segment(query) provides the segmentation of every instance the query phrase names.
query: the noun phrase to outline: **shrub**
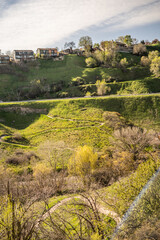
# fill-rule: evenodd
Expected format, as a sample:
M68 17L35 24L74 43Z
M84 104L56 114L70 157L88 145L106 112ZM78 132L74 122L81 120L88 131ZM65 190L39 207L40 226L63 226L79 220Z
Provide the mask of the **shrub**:
M122 117L121 114L120 114L117 112L110 112L106 111L103 113L103 117L106 122L107 126L112 127L110 128L118 129L126 126L127 124L126 120L124 120L126 119Z
M59 92L59 97L64 98L68 97L68 95L69 97L68 92L61 92L60 94Z
M142 56L141 59L141 65L147 67L145 66L149 66L150 65L150 61L148 57L144 56Z
M141 43L134 45L133 50L133 54L136 54L142 56L142 55L147 53L147 50L145 45Z
M156 77L160 77L160 57L155 57L152 61L150 66L150 70Z
M108 186L108 185L110 182L112 178L113 174L111 170L112 169L106 168L102 168L95 170L92 175L92 177L93 181L94 181L99 184L103 186Z
M120 65L122 68L122 69L126 69L127 65L128 67L128 62L126 58L123 58L122 60L121 58Z
M93 55L95 59L96 59L99 64L100 62L100 64L104 62L104 58L105 56L104 52L98 50L96 51L95 51L94 55Z
M138 165L138 163L133 160L133 154L132 154L128 152L123 151L118 153L117 152L113 154L113 159L111 159L113 166L113 170L115 178L121 177L127 175L134 170L135 170Z
M23 140L23 136L19 133L14 133L12 137L14 140L19 141Z
M15 156L11 156L13 157L8 157L10 158L6 159L6 163L8 164L15 165L19 165L21 162L20 158Z
M36 158L38 158L34 152L24 152L21 150L17 150L13 156L9 157L6 161L7 164L19 165L20 164L26 163L28 164L33 157Z
M153 51L149 52L148 57L151 62L154 58L159 57L159 53L156 49L156 51Z
M51 168L48 167L42 163L40 163L36 165L33 170L33 176L38 180L40 180L48 177L49 174L50 176L51 172Z
M97 80L96 82L97 90L97 94L103 96L101 95L105 95L106 91L106 84L105 80L99 81L101 80Z
M88 90L85 96L87 97L91 97L91 94Z
M77 151L75 153L69 161L68 166L69 173L74 175L75 174L80 176L83 177L90 174L91 173L93 169L95 169L98 157L97 153L94 153L92 147L86 146L86 145L82 147L78 147Z
M93 68L91 67L96 67L97 66L97 62L94 58L90 57L88 57L88 59L87 57L85 61L87 65L87 67Z
M77 78L72 78L71 85L76 86L83 85L84 83L84 79L80 77L75 77Z
M114 131L114 138L112 139L111 140L115 148L120 150L121 151L127 151L132 154L133 154L133 158L134 160L138 160L140 156L140 154L144 152L145 148L150 145L152 139L151 135L147 133L147 130L144 130L138 127L132 126L134 127L124 127L120 129Z
M24 153L24 157L29 161L33 158L38 159L38 156L32 151L30 152L28 152Z

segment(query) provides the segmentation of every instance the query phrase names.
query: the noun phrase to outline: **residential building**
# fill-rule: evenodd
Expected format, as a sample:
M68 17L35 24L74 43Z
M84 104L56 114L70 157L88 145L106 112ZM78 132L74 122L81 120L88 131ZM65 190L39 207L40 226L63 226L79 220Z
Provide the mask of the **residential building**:
M33 50L14 50L13 53L13 58L15 62L32 61L36 58L35 57Z
M60 56L59 55L59 53L57 49L55 48L38 48L37 51L37 56L40 58L52 58Z
M133 52L133 46L128 46L124 43L118 42L116 42L118 48L118 52L122 52L131 53Z
M0 64L9 64L10 60L10 57L7 55L0 55Z
M73 53L79 55L77 56L82 56L83 55L85 51L82 49L75 49L74 48Z

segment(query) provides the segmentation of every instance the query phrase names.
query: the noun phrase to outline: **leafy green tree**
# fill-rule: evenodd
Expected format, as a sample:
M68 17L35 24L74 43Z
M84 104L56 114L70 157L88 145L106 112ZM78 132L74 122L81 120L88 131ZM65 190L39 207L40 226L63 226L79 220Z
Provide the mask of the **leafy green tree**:
M132 40L131 35L126 35L124 38L124 42L127 46L131 46L133 43L133 38Z
M85 50L89 50L92 45L92 41L91 37L87 36L84 36L80 38L79 43L79 47L84 47Z
M145 41L143 40L141 40L141 44L145 44Z
M100 46L100 44L98 43L94 43L93 48L99 48Z
M116 50L117 50L117 46L116 42L112 41L102 41L100 44L101 49L104 51L108 50L106 51L113 50L111 51Z
M115 42L111 41L102 41L100 44L100 49L101 47L102 51L97 50L94 54L95 55L93 55L96 60L101 64L103 64L107 67L109 67L114 66L117 62L118 53L117 52L117 46Z
M125 35L127 36L123 36L117 37L119 38L115 41L118 41L127 45L127 46L131 46L133 44L137 42L137 40L136 39L131 37L131 35Z

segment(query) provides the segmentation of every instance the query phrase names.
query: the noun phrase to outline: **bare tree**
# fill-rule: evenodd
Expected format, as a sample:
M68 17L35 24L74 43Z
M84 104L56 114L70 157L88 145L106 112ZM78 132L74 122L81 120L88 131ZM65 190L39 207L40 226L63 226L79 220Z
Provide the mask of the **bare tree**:
M97 198L87 194L81 194L80 197L67 204L67 203L56 212L52 213L48 212L48 219L44 222L48 225L47 230L42 223L40 226L40 230L42 231L43 239L51 239L55 240L62 239L68 239L73 240L77 239L81 240L88 239L92 239L92 236L95 235L100 239L104 239L110 236L114 228L114 225L112 221L106 221L104 216L100 213L98 207Z
M137 160L140 154L140 153L144 152L145 148L150 145L152 139L151 135L148 134L146 129L142 129L138 127L132 126L134 127L128 127L119 129L114 131L113 137L111 141L114 145L116 149L118 149L122 151L127 151L132 154L133 154L133 159L136 160Z
M48 165L51 170L51 178L53 179L55 188L58 190L56 191L61 191L63 186L66 174L66 165L63 153L65 149L65 143L62 141L56 142L50 141L46 141L44 144L40 145L39 152L41 153L41 157L45 160L46 160Z
M37 218L39 217L40 213L36 212L34 209L34 201L30 201L26 204L24 205L19 202L19 201L14 199L11 192L10 193L10 188L8 184L8 192L7 196L3 198L1 202L0 211L0 239L3 240L24 240L39 239L39 234L36 228Z

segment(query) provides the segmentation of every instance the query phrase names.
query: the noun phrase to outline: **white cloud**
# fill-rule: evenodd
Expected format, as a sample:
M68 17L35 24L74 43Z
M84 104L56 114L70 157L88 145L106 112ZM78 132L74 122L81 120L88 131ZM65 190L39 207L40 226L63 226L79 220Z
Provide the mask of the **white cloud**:
M9 49L35 49L38 47L48 46L70 35L79 30L84 29L93 25L97 25L110 19L114 18L118 15L123 13L126 14L136 8L153 2L153 0L137 0L133 1L123 0L33 0L21 0L1 12L0 19L0 30L1 42L0 48L4 50ZM134 25L134 17L127 21L129 25ZM0 5L3 5L7 2L4 0L0 0ZM140 20L144 22L147 21L144 15ZM124 21L121 27L125 27ZM157 19L152 12L151 15ZM155 19L150 17L150 21Z
M146 5L146 7L142 8L139 9L139 8L132 11L116 18L117 19L112 19L112 21L106 23L108 24L106 25L113 24L112 29L113 30L119 29L121 28L126 29L137 26L149 24L151 23L160 21L160 1L155 1L157 2L150 4L152 5Z

